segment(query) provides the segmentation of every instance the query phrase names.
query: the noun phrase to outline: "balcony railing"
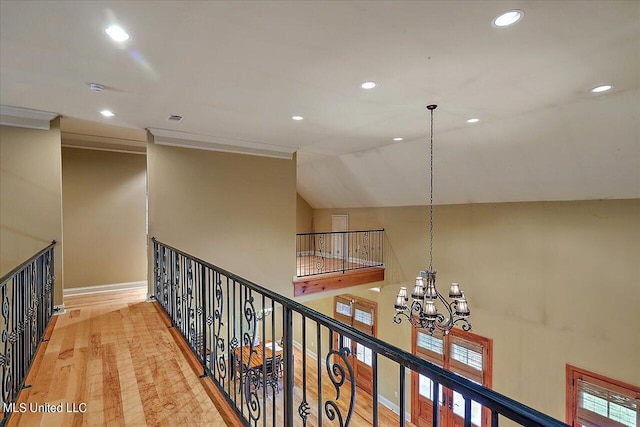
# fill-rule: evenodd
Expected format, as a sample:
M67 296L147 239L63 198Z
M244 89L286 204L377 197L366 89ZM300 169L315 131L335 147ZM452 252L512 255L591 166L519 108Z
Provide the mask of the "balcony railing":
M1 344L0 367L2 378L0 397L5 414L0 425L5 425L14 409L15 402L24 385L24 382L53 314L54 253L55 241L6 275L1 278L0 293L2 300L2 312L0 323L2 338Z
M373 426L381 425L378 386L379 372L396 372L399 386L399 412L396 416L397 425L404 426L407 401L406 375L413 371L433 380L433 396L437 396L443 386L461 394L465 400L465 426L471 426L471 401L477 402L490 412L490 424L495 427L503 417L525 426L561 426L565 424L498 393L439 367L405 351L364 333L238 276L154 239L154 296L181 334L202 366L203 375L211 378L245 426L312 426L333 425L348 426L353 420L355 403L369 395L358 394L354 372L349 360L349 350L341 345L347 338L371 349L373 385L368 412ZM433 426L440 426L439 408L436 404L433 416Z
M335 232L300 233L296 235L297 277L301 277L334 272L340 272L345 273L346 271L371 267L380 267L384 265L384 229L372 230Z

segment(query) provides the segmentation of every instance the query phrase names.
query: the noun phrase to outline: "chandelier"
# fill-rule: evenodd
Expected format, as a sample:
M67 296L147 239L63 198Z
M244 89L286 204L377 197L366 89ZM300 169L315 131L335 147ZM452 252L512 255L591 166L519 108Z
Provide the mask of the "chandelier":
M425 329L432 333L437 330L447 334L458 322L464 331L469 331L473 328L467 320L470 313L467 301L458 283L452 283L449 292L449 300L445 299L436 287L436 271L432 267L433 251L433 113L438 105L429 105L425 107L430 111L430 188L429 224L430 228L429 265L428 269L420 271L420 276L416 278L415 285L411 294L412 300L410 307L408 305L407 287L401 287L394 305L396 312L393 318L394 323L400 324L404 317L414 328ZM436 303L439 299L447 310L444 314L438 311Z

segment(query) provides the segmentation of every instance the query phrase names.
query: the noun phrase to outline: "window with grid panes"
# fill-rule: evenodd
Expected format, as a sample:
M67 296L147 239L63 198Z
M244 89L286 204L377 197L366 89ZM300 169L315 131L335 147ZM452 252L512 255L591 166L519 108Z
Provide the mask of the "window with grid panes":
M418 329L416 339L416 353L423 358L441 367L444 367L444 340L443 336L436 333L431 335ZM431 379L422 375L419 375L419 385L418 390L421 396L433 401L433 383ZM443 401L443 390L441 386L439 389L439 400L441 404Z
M417 330L415 337L415 353L422 358L479 384L487 386L491 385L490 373L488 368L491 363L490 352L491 340L474 334L454 330L449 335L445 336L436 332L432 335L423 330ZM448 403L441 408L441 412L452 414L448 418L455 416L464 418L465 401L462 395L452 390L443 391L444 387L439 387L439 400L442 406L445 399ZM417 389L420 397L433 401L433 382L428 378L418 374ZM473 425L483 426L483 407L477 402L471 401L471 421Z
M640 388L635 386L631 385L593 373L569 366L567 371L569 384L568 393L571 397L570 412L569 416L571 424L577 426L640 427Z
M455 336L451 336L449 342L449 369L454 372L470 380L479 384L483 384L483 349L481 345ZM464 417L465 411L465 400L461 394L453 391L453 412L460 417ZM472 400L471 407L471 422L475 425L481 425L482 413L482 406L478 403Z

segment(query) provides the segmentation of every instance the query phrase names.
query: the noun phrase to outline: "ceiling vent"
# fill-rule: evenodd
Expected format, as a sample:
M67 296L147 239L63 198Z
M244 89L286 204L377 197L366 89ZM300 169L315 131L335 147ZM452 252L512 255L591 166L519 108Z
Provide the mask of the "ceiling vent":
M183 116L178 115L174 115L172 114L168 116L167 120L169 121L178 122L178 123L183 121Z
M90 90L97 93L101 93L105 91L105 87L104 86L97 83L90 83L89 88L90 86Z

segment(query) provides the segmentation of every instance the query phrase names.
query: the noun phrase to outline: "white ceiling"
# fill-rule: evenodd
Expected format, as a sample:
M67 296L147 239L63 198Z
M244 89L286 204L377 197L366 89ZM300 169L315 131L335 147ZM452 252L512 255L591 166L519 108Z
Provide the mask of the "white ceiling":
M440 104L435 113L435 203L450 203L587 199L640 197L640 1L549 1L205 2L56 2L14 1L0 1L0 104L56 112L68 117L140 129L157 128L204 135L219 140L259 143L298 148L298 190L315 208L414 205L427 203L428 123L427 104ZM499 12L513 8L525 10L525 18L512 28L494 29L490 22ZM116 22L129 32L131 39L120 46L104 35L104 27ZM594 95L588 89L607 82L616 85L609 93ZM109 89L100 95L88 90L88 82L102 83ZM367 92L358 86L365 80L378 81L379 87ZM118 116L105 120L97 113L108 107ZM167 122L168 114L184 115L183 123ZM478 124L465 123L470 116L482 119ZM306 118L299 123L290 119L296 113ZM392 142L394 136L405 137L403 142Z

